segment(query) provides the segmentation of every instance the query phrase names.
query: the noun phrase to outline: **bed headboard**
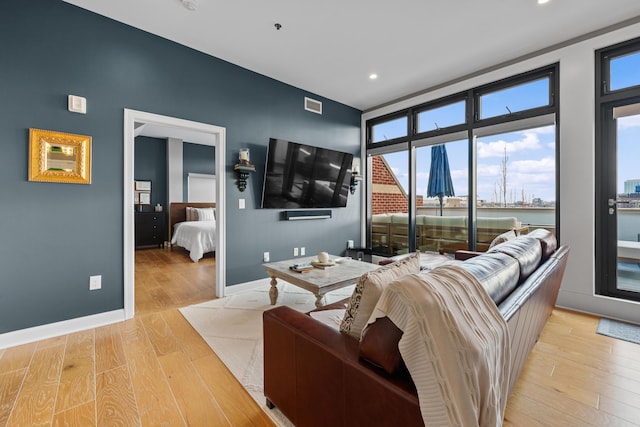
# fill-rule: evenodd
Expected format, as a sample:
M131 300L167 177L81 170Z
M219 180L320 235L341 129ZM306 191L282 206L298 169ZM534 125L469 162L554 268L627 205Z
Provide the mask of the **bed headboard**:
M216 203L208 202L174 202L170 203L169 218L169 241L171 241L172 234L175 224L179 222L184 222L186 219L186 207L203 208L216 207Z

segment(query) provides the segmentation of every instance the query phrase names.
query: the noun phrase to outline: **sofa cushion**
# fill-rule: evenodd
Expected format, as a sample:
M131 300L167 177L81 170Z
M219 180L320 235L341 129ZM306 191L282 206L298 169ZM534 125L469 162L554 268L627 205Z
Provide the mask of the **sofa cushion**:
M362 333L362 337L359 346L359 356L363 359L383 369L391 375L403 368L404 364L399 350L398 345L403 333L388 317L382 317L367 326Z
M545 260L549 258L557 249L557 241L555 236L549 231L545 229L536 229L527 234L527 236L534 237L538 239L541 243L542 255L542 259Z
M401 260L385 266L371 272L366 273L359 278L350 300L349 305L340 326L340 331L360 340L362 332L367 323L382 292L387 285L394 280L407 274L418 273L420 269L419 258L419 253L416 253Z
M395 214L391 214L391 223L406 224L408 223L408 214L404 213L399 213Z
M436 226L449 227L466 227L467 225L466 216L443 216L421 215L416 216L416 223L419 224Z
M372 223L390 223L391 221L391 215L389 215L385 213L381 214L376 214L372 216Z
M488 249L492 248L497 245L508 241L517 238L516 234L514 230L510 230L508 231L503 233L495 237L491 243Z
M484 229L494 229L501 230L512 229L520 226L516 217L477 217L477 227Z
M520 267L518 261L511 256L501 253L486 253L457 264L461 267L473 275L483 286L497 306L517 287L520 277Z
M540 241L533 237L525 236L521 236L516 239L495 246L487 251L487 253L492 253L499 252L510 256L514 258L518 261L520 268L520 281L526 279L538 266L541 260L542 251Z

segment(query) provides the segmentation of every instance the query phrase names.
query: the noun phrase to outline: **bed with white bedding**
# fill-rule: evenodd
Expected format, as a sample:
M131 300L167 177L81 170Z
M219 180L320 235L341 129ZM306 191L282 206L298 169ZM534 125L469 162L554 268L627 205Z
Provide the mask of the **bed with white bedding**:
M170 220L171 244L185 248L189 253L190 258L194 262L198 262L206 253L215 252L216 248L216 231L217 227L215 213L215 203L171 203L170 210Z

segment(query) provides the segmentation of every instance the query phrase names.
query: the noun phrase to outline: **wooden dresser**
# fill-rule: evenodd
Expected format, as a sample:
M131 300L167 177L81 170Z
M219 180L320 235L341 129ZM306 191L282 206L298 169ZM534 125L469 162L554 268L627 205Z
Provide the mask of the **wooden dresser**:
M144 247L157 246L162 247L166 239L166 229L165 212L135 212L135 245L136 249Z

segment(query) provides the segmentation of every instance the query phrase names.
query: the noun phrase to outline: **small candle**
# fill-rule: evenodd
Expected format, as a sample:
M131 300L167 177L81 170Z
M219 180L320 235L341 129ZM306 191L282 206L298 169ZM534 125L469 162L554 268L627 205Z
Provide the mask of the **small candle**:
M353 173L357 175L359 174L359 165L354 165L353 168Z
M249 161L249 149L241 149L239 152L239 157L240 161L244 163L248 163Z

